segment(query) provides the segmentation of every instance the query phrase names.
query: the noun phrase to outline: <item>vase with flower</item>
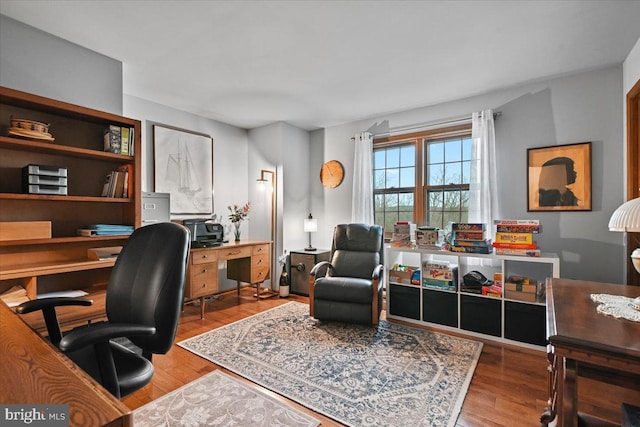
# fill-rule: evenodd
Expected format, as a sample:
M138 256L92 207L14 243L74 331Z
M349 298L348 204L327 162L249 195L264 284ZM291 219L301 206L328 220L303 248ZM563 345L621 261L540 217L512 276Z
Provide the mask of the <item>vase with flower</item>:
M235 204L228 206L228 210L231 212L228 217L232 223L234 227L234 235L235 241L239 241L241 232L240 227L243 220L248 218L248 215L250 211L250 203L247 203L243 206L239 206Z

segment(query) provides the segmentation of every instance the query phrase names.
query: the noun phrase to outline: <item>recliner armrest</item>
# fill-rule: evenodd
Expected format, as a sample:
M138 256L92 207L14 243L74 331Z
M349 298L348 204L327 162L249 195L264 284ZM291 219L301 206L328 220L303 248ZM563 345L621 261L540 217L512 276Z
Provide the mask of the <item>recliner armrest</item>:
M383 271L383 266L384 265L381 264L377 265L372 274L372 280L379 280Z
M133 324L116 324L108 322L101 322L77 329L65 335L59 343L59 348L65 352L69 352L102 342L106 342L114 338L131 336L152 335L157 331L155 327Z
M329 261L321 261L314 266L310 272L310 276L315 277L319 270L324 267L326 266L327 267L327 271L335 269L334 268Z
M89 306L93 304L92 300L68 297L56 297L54 298L46 298L27 301L16 307L16 312L20 314L24 314L39 310L42 310L49 307L66 306L72 305L83 306Z

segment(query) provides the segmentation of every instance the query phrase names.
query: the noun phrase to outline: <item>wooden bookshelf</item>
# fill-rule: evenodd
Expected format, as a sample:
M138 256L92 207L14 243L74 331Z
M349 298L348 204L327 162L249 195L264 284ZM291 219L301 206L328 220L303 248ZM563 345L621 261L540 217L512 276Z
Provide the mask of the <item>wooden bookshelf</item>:
M118 246L124 244L128 235L87 237L76 236L76 230L97 223L141 226L140 174L141 168L141 121L7 88L0 86L0 215L0 221L51 221L51 238L41 238L5 240L0 235L0 293L17 284L26 288L29 298L35 298L39 293L74 289L82 289L90 294L86 297L95 301L92 307L66 307L60 311L60 325L65 329L104 317L104 295L110 271L115 261L96 261L87 259L87 249L95 247ZM24 194L22 190L22 168L29 164L63 167L67 169L67 195ZM111 171L125 164L131 164L134 175L132 193L126 198L101 197L105 176ZM8 136L11 116L50 124L49 131L55 138L53 142ZM104 152L104 132L111 125L133 128L134 132L133 147L134 156ZM35 329L42 329L44 325L39 312L24 316L26 321Z

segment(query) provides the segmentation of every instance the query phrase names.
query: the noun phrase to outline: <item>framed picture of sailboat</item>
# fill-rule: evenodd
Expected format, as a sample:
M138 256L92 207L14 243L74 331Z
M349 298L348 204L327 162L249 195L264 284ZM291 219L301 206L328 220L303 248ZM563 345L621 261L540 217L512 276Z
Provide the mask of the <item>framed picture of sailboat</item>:
M170 214L204 214L209 215L213 213L213 140L210 136L167 126L154 124L153 128L154 156L154 188L156 192L170 193Z

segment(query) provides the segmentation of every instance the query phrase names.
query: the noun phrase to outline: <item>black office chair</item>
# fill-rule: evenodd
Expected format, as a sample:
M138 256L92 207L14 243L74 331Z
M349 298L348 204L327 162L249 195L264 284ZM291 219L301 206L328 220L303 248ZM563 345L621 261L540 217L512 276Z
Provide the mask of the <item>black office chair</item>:
M310 273L309 281L310 315L317 319L378 325L382 305L383 283L383 261L384 257L383 228L376 225L369 226L364 224L343 224L335 227L330 262L324 261L316 264ZM325 276L315 278L323 269L326 269Z
M139 389L148 383L153 375L152 354L165 354L170 350L175 339L183 298L183 291L191 238L187 229L175 223L160 223L136 229L126 242L112 270L106 294L106 312L108 321L95 323L75 329L62 336L55 312L55 305L89 305L91 301L71 298L54 298L30 301L18 307L17 313L26 313L41 309L43 313L51 341L116 397L121 398ZM141 350L141 354L111 340L126 337Z

